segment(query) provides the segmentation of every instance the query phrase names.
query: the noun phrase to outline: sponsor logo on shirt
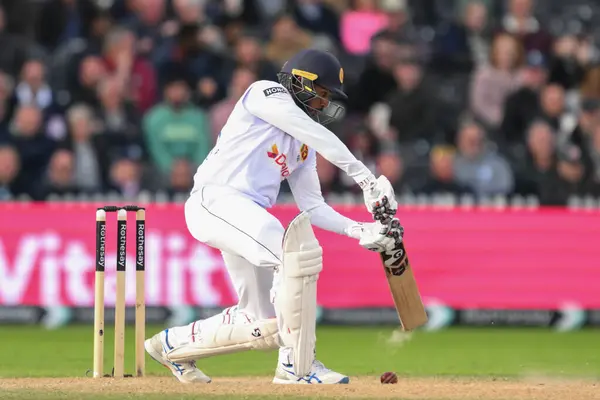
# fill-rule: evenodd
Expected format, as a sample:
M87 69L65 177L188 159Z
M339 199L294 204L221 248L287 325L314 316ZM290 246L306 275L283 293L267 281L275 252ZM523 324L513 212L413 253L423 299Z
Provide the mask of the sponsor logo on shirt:
M267 151L268 157L274 159L274 161L277 165L281 166L281 176L286 177L290 175L290 172L287 163L287 158L285 154L280 154L276 144L272 144L271 151Z
M284 87L277 86L279 87L273 87L263 90L264 95L267 97L274 94L281 93L287 93L286 89L282 88Z
M308 155L308 147L306 144L302 144L300 148L300 152L298 161L304 161L307 159Z

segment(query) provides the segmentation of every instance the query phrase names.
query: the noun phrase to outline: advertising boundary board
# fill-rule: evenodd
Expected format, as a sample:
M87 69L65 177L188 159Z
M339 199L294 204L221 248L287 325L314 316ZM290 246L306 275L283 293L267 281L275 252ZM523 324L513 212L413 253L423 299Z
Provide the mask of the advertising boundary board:
M599 211L574 211L556 208L522 209L401 207L397 214L405 227L407 251L430 316L429 330L452 325L489 326L550 326L561 330L600 324L600 215ZM90 322L85 313L93 307L94 253L94 215L97 204L65 203L0 203L0 322L42 323L48 327L70 322ZM236 296L219 252L193 240L186 229L182 204L147 205L146 270L147 321L184 321L235 304ZM322 310L320 322L334 324L397 324L392 301L377 255L360 248L355 240L315 228L315 232L324 249L324 269L320 277L318 297ZM106 277L106 298L108 310L114 303L116 240L116 223L110 216L107 220ZM127 290L126 303L131 306L135 300L134 228L128 230ZM341 213L356 220L369 221L369 216L362 206L333 206ZM284 225L299 212L292 206L277 206L270 210Z

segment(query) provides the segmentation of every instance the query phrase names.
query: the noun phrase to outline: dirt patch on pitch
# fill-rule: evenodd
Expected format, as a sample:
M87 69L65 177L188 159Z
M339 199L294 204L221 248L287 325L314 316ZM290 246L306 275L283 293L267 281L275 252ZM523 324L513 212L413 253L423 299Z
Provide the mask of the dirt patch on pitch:
M400 378L400 383L393 385L381 385L377 377L365 377L351 378L350 385L272 385L268 377L217 378L211 384L183 385L172 378L158 377L130 378L122 380L107 379L95 380L88 378L34 378L0 379L0 391L28 393L40 391L47 393L60 393L66 397L83 398L86 394L122 398L163 393L164 397L193 395L199 399L212 396L227 396L233 398L247 398L253 395L257 398L292 397L321 398L369 398L376 399L387 398L416 400L420 399L453 400L487 399L492 400L532 400L597 399L600 388L599 381L579 380L561 380L546 378L529 378L525 380L494 378Z

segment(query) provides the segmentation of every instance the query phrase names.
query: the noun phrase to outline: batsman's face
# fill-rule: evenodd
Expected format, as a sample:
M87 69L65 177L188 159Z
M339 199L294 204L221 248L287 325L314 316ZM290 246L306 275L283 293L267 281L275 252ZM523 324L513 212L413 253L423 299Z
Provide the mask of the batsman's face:
M307 103L310 107L320 111L329 105L330 91L318 85L315 85L315 90L318 96L312 99Z

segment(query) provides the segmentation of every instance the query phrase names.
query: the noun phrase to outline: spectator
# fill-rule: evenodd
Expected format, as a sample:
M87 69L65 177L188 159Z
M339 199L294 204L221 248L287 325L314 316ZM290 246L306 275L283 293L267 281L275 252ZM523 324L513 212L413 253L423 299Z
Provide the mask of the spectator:
M385 147L380 142L371 129L365 124L362 123L357 126L350 126L348 135L343 139L354 156L358 159L375 174L377 166L376 159L381 147ZM350 191L357 192L361 189L356 186L356 182L346 174L339 174L339 182L344 191Z
M51 157L46 173L43 177L39 187L37 188L33 198L39 201L44 200L48 200L51 195L56 195L61 196L77 194L79 191L74 182L74 160L73 153L66 149L58 149Z
M166 0L146 0L142 2L138 1L138 6L134 9L135 13L130 19L126 26L132 31L137 39L136 47L136 51L138 55L145 57L151 56L155 49L159 47L162 43L163 37L162 23L165 19L166 15Z
M512 145L526 143L525 132L528 127L531 123L539 114L540 92L547 80L548 72L546 58L540 51L531 51L526 58L526 64L521 73L521 77L522 87L507 97L504 107L504 115L501 128L501 134L502 142Z
M13 147L0 143L0 201L5 201L13 199L18 193L15 181L19 172L20 166L20 160L17 152Z
M461 21L454 23L450 23L444 24L437 34L436 39L434 66L438 69L445 72L450 71L462 73L469 73L476 67L480 67L488 62L490 42L489 22L485 5L478 1L470 1L464 10L464 14Z
M55 95L46 80L46 68L43 62L38 59L32 59L25 62L21 71L20 80L16 86L14 96L16 105L34 105L46 113L52 113L57 107L55 100Z
M288 15L283 15L276 20L272 28L271 38L266 47L266 58L272 62L278 70L280 69L286 61L299 51L309 47L312 43L312 37L298 26L292 17Z
M376 163L378 174L386 176L394 188L395 193L401 193L407 189L404 180L404 166L403 161L398 151L393 148L387 149L381 152L377 157Z
M154 103L156 99L156 76L153 66L135 53L135 43L136 39L132 31L122 28L113 28L110 33L106 37L103 52L104 65L108 73L116 77L125 89L126 96L133 102L138 112L142 113L149 109Z
M564 205L569 196L574 195L580 196L585 193L586 187L588 185L589 171L587 155L583 153L579 147L568 142L559 149L557 170L564 189L560 186L558 190L565 198ZM553 190L557 190L556 186Z
M335 40L337 44L340 42L339 31L339 23L338 18L334 11L321 0L296 0L292 8L292 14L296 22L300 28L311 32L317 35L324 35Z
M256 25L260 24L260 13L256 0L232 1L213 1L209 0L206 4L206 9L205 11L208 19L215 21L221 24L226 24L232 21L238 22L244 25ZM280 0L275 3L275 7L279 6Z
M580 149L567 143L559 149L557 145L557 135L552 131L552 127L544 121L540 121L533 124L529 130L528 141L529 156L526 160L525 166L520 174L521 184L520 191L523 191L523 182L527 184L525 192L529 193L533 187L542 205L566 205L570 195L582 194L585 190L587 173L584 159Z
M174 161L178 159L186 159L195 166L199 165L204 159L211 148L210 129L207 117L203 111L190 103L190 92L186 82L179 77L177 71L173 71L173 75L165 85L163 102L155 106L144 116L143 123L144 135L151 159L160 172L166 176L170 173Z
M21 74L21 79L15 89L13 102L15 106L24 105L34 105L42 111L44 119L44 126L46 134L56 140L62 140L66 135L66 128L62 114L62 107L57 101L56 96L46 79L46 68L43 62L38 59L30 59L24 65Z
M99 105L95 112L95 116L101 121L101 126L98 128L103 131L109 150L114 149L121 151L123 146L135 145L143 147L143 139L140 134L139 129L140 118L133 105L125 99L122 86L120 81L112 76L103 80L98 87L98 91Z
M212 107L210 113L212 139L212 143L215 143L221 130L227 121L236 104L241 97L252 83L256 80L256 76L253 71L245 68L239 68L235 70L230 86L227 98Z
M56 147L55 143L47 137L43 129L43 119L42 112L34 106L30 105L24 105L17 108L10 126L11 141L19 152L22 168L18 180L27 194L32 195L38 182L42 176L53 152Z
M376 0L353 0L349 9L342 14L340 23L341 41L344 48L349 54L358 55L365 55L369 53L371 45L371 40L373 36L387 25L387 16L377 6Z
M454 174L454 164L456 155L456 151L453 147L445 145L438 145L433 148L430 154L429 169L429 176L426 182L418 191L418 192L430 195L437 194L447 194L460 195L471 192L468 188L457 183Z
M475 2L484 6L485 7L485 11L487 15L494 15L496 10L496 0L455 0L453 10L457 15L464 15L466 8L470 6L471 4Z
M170 175L168 190L169 195L173 198L173 197L181 194L186 195L191 191L193 184L193 177L194 171L190 163L186 160L182 159L178 159L173 162L173 164Z
M600 125L600 99L589 98L585 98L582 100L581 109L578 118L577 126L574 128L569 137L572 143L582 148L587 147L589 144L596 126Z
M582 83L580 89L580 94L582 97L600 99L600 63L596 62L593 66L589 66L584 75Z
M72 80L70 92L72 103L85 103L93 107L98 106L97 91L97 87L100 81L107 75L107 71L103 62L102 58L94 55L90 55L83 58L78 67L76 79Z
M111 15L114 19L120 23L133 20L135 17L135 13L142 3L142 1L138 0L117 0L112 3L110 10Z
M263 50L257 37L250 35L242 35L234 46L234 58L232 61L231 72L228 77L227 81L230 82L232 78L233 70L236 68L244 68L253 72L256 76L256 80L269 80L276 81L279 70L270 62L264 57Z
M111 190L115 191L126 199L133 199L140 194L140 192L149 188L147 184L139 158L125 152L119 158L115 159L111 165L109 177L109 186Z
M437 107L433 89L424 77L423 67L420 61L413 57L400 59L396 64L393 71L398 88L396 92L391 94L388 103L391 109L390 124L396 131L398 140L401 144L413 143L421 139L430 141L434 139Z
M388 20L387 26L375 35L374 37L384 36L389 37L398 42L415 42L418 38L418 34L410 19L409 8L406 0L380 0L380 9L387 14Z
M34 44L30 43L26 37L11 33L6 30L6 17L3 6L0 6L0 47L2 50L0 53L0 70L8 74L12 77L16 77L21 69L26 60L37 53Z
M514 180L512 171L506 159L488 148L485 138L485 134L481 126L472 122L467 122L460 129L457 136L458 153L454 163L454 170L456 182L472 190L476 196L510 195L514 187Z
M12 118L13 106L11 100L13 92L13 87L14 85L11 77L1 71L0 72L0 144L4 141L8 140L8 127L11 116Z
M551 194L548 189L558 184L558 177L556 173L556 134L551 126L542 120L535 120L528 128L526 134L527 155L517 165L515 192L525 195L534 195L543 196L543 203L551 202L547 195Z
M543 119L551 125L554 130L559 131L561 130L566 112L565 111L565 94L564 90L560 85L554 84L548 84L541 91L538 117Z
M36 40L49 51L53 51L62 44L66 43L70 40L82 37L85 33L87 28L90 24L95 8L94 2L87 0L50 0L43 3L40 15L39 28L36 35Z
M86 30L85 39L86 37L86 48L84 51L84 55L95 54L101 54L104 41L107 35L114 26L114 22L109 11L101 9L96 9L94 13L92 14L89 26L84 27Z
M256 0L256 5L259 12L262 17L262 21L269 21L273 20L276 16L281 14L285 9L287 1L285 0Z
M98 139L94 124L94 115L91 108L83 104L76 104L69 109L67 113L67 119L69 127L71 145L74 168L72 180L73 184L78 188L84 191L91 192L99 192L103 187L103 178L107 176L106 153L99 151L104 149L98 143Z
M554 44L553 49L553 58L550 70L549 81L560 85L566 90L578 87L582 82L589 59L590 54L590 44L586 42L580 42L575 36L569 35L558 37Z
M207 23L207 18L203 11L203 2L200 0L174 0L172 3L175 18L169 21L175 24L163 25L162 29L165 36L171 36L176 33L180 25Z
M488 129L494 130L499 127L502 121L504 112L504 105L507 97L519 87L520 81L518 74L518 69L521 64L521 49L518 42L512 35L500 34L493 41L489 65L479 67L474 74L470 94L470 110L477 119L481 123Z
M538 50L548 57L550 55L553 39L551 35L545 31L538 20L533 16L534 0L509 0L508 5L508 10L502 19L501 24L502 30L519 38L524 47L525 51Z
M371 53L368 58L365 67L360 74L357 83L348 87L349 101L348 107L350 111L362 113L367 113L374 104L384 101L397 87L392 71L397 57L398 45L390 38L386 36L380 36L373 39Z
M222 57L198 40L200 29L197 24L181 26L172 45L169 49L166 57L159 63L159 86L163 88L173 69L180 70L181 78L186 80L194 89L193 98L200 107L208 107L225 97L225 82L222 78L225 61Z

